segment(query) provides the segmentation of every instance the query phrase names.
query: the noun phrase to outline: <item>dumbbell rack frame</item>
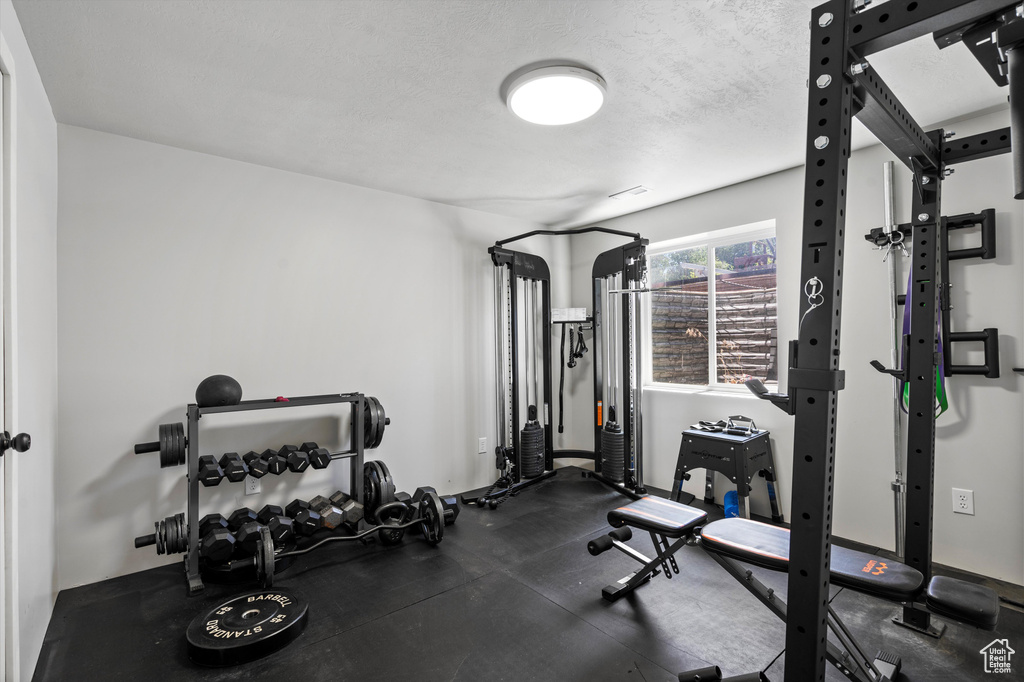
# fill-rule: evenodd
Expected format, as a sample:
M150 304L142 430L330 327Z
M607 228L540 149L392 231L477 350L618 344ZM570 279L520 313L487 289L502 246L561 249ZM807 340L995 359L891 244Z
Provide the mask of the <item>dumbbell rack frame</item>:
M199 570L199 491L200 483L198 473L199 451L199 422L202 417L208 415L260 410L348 403L351 407L352 424L350 431L351 446L349 450L331 453L331 460L346 458L350 460L350 494L360 505L364 503L363 477L364 451L364 426L362 417L367 405L365 396L360 393L347 393L310 396L291 397L286 400L271 399L243 401L235 405L207 407L200 407L194 403L187 406L187 462L188 500L187 509L188 547L184 559L188 596L199 594L205 589ZM358 534L367 528L367 522L361 519L355 529Z

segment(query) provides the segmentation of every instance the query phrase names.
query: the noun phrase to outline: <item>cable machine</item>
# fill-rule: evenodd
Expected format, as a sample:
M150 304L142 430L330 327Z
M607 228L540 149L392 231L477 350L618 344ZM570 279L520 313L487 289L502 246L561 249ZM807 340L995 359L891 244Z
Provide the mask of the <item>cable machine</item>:
M465 503L494 508L509 497L555 474L553 462L556 457L575 457L595 460L595 471L585 473L636 500L646 492L642 484L641 360L640 352L641 308L638 298L646 277L646 241L637 234L597 227L561 231L537 230L496 242L488 251L494 266L496 425L495 465L501 475L485 493L475 498L462 498ZM536 235L573 235L600 232L632 238L630 243L599 254L593 268L593 317L588 318L594 333L595 450L554 450L552 429L551 330L550 271L545 261L538 256L505 248L510 243Z
M643 311L638 295L646 290L646 246L649 242L637 236L633 242L600 254L595 261L592 272L595 337L594 381L595 437L595 471L589 475L606 484L629 493L644 495L642 468L641 332Z

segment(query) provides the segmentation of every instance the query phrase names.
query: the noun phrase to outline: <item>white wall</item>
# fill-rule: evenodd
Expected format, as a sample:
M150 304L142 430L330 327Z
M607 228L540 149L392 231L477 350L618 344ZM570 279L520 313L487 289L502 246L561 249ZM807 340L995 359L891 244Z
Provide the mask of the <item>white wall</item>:
M1021 204L1012 199L1011 160L1005 155L960 166L943 187L945 216L996 208L1000 256L994 261L957 261L952 264L953 300L952 326L955 331L999 327L1002 378L995 380L960 375L950 380L952 409L937 421L934 533L934 561L1024 584L1024 512L1021 416L1023 405L1019 378L1010 368L1021 365L1020 340L1024 327L1024 269ZM891 483L893 472L890 382L868 366L873 358L889 364L886 270L880 256L862 236L882 223L882 163L892 158L884 147L875 146L855 153L851 158L843 299L842 368L846 370L846 389L839 394L834 529L835 534L890 549L894 548ZM779 357L786 358L786 343L796 335L800 291L799 259L802 224L803 168L798 168L601 223L608 227L638 233L654 242L770 219L778 223ZM719 419L732 414L745 414L772 432L784 512L788 515L792 483L793 420L780 410L749 395L674 392L647 389L644 396L646 482L665 489L671 486L681 430L699 419ZM590 307L590 270L595 254L623 240L586 235L572 239L573 305ZM574 447L593 447L589 428L591 387L588 357L583 380L574 384ZM962 137L1008 125L1005 112L951 125ZM909 173L897 162L896 195L898 221L908 222L911 199ZM974 489L977 513L974 517L951 513L951 487ZM754 510L767 514L767 499L761 486L755 483ZM966 348L957 351L957 362L981 362L975 353ZM694 477L685 487L689 492L701 493L703 476ZM783 361L780 380L784 391L787 372Z
M10 453L3 458L8 500L6 578L13 583L13 602L6 607L5 628L12 628L15 648L6 652L6 679L30 678L57 593L56 564L54 474L57 447L56 288L57 163L56 125L46 94L10 0L0 0L0 61L10 77L12 100L4 113L11 116L10 201L11 234L9 243L11 272L4 278L9 290L8 368L7 429L30 432L34 443L28 453Z
M401 490L429 484L446 493L488 484L496 476L492 455L477 455L477 436L493 444L492 269L486 249L495 240L540 227L534 224L63 125L59 130L61 192L58 248L61 333L59 348L61 428L65 443L58 473L60 582L65 588L181 559L132 548L132 537L152 531L153 522L185 509L184 467L159 469L157 455L133 456L132 444L156 439L157 424L181 420L200 380L216 372L231 375L242 384L245 399L358 391L379 397L393 421L373 457L387 462ZM287 420L270 430L235 428L232 419L203 418L202 455L338 437L338 410L283 411L272 421ZM202 490L202 513L277 502L314 491L329 493L346 480L345 467L336 463L325 471L265 477L263 496L243 499L240 483ZM554 288L568 298L568 276Z

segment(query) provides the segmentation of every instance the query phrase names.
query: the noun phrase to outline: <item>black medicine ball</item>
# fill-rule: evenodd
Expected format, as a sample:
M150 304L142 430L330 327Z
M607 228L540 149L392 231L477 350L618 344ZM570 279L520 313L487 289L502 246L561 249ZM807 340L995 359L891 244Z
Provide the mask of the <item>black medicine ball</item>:
M213 375L203 380L196 389L196 402L199 407L206 407L235 405L240 402L242 395L242 388L238 382L230 376L222 375Z

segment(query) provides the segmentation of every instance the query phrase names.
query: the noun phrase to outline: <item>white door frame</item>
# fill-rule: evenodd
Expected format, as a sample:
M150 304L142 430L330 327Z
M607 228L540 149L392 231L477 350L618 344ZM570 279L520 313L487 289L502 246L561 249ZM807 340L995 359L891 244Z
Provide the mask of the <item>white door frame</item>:
M14 132L16 128L16 109L14 105L17 95L14 61L6 41L0 36L0 104L3 108L0 114L0 191L0 229L0 299L2 306L0 313L0 337L3 345L0 366L0 410L5 426L14 422L13 380L14 376L12 360L13 340L11 333L13 326L12 289L14 269L14 236L12 228L16 219L16 142ZM0 464L0 483L3 487L0 532L0 601L3 607L2 635L0 639L0 666L8 680L20 679L19 594L17 555L17 505L11 502L18 499L18 458L6 456Z

